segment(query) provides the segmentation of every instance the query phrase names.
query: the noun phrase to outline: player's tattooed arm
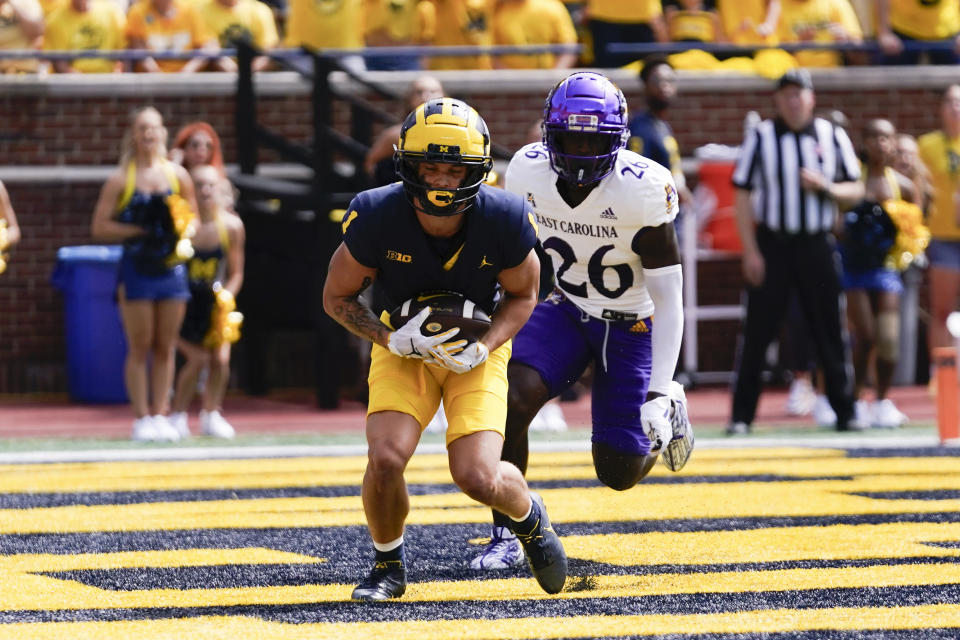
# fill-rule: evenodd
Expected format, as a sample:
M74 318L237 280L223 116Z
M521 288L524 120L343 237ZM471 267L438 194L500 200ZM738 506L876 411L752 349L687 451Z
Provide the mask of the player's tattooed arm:
M365 276L358 290L350 296L342 298L335 309L335 316L350 332L378 343L380 337L385 340L389 331L359 299L360 295L373 283L373 277Z
M350 253L346 245L341 244L332 257L323 293L324 310L351 333L386 347L390 330L359 300L360 296L372 283L375 277L376 271L359 263Z

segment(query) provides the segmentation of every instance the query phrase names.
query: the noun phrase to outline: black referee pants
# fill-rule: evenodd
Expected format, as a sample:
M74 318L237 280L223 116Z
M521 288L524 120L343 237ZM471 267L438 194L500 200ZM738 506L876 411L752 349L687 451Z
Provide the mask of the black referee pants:
M747 303L746 318L737 355L733 397L732 421L751 424L754 420L761 387L761 373L764 367L767 348L776 335L787 309L790 293L795 290L814 341L817 357L823 371L827 396L837 416L838 428L843 429L853 416L853 375L845 322L845 301L840 280L840 263L832 235L824 234L780 234L762 225L757 228L758 247L766 263L765 280L759 287L746 286Z

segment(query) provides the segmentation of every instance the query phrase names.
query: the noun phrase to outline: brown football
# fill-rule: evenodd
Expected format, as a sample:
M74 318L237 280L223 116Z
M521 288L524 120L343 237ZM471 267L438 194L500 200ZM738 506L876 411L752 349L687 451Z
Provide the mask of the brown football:
M476 304L459 293L447 291L427 291L405 301L390 314L391 325L396 329L404 325L408 320L416 315L425 307L431 307L431 312L421 327L421 332L425 335L434 335L456 327L460 329L454 340L465 339L471 344L483 336L491 325L491 320L487 313Z

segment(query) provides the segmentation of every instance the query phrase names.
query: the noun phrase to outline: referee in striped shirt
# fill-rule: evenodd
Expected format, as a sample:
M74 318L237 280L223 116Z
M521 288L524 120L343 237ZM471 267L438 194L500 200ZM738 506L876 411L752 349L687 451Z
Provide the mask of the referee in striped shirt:
M737 355L731 423L726 432L732 435L747 433L755 416L767 348L778 332L792 291L796 292L815 342L818 359L824 375L827 396L837 416L837 430L858 430L865 427L854 420L853 378L849 347L844 322L845 303L840 280L840 265L832 232L840 205L861 201L864 193L857 156L845 131L824 119L813 117L815 99L811 77L805 69L792 69L776 82L773 97L778 117L762 122L746 136L732 179L736 191L735 214L743 248L742 269L746 284L747 311Z

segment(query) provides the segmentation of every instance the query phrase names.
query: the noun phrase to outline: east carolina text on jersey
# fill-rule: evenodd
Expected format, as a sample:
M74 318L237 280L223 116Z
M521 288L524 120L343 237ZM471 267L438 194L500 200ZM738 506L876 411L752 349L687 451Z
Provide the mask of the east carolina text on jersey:
M467 212L465 227L454 237L446 241L431 238L423 230L399 182L358 194L351 203L343 223L344 242L355 259L365 266L377 269L377 283L383 299L375 312L390 311L404 301L424 291L443 290L459 292L475 302L488 313L492 313L498 285L497 281L500 271L520 265L536 243L537 232L529 205L523 198L493 187L481 186L475 205Z
M654 306L644 285L641 260L633 248L634 239L642 229L673 222L678 211L673 178L668 169L626 149L619 151L613 171L599 183L579 206L572 208L562 199L556 187L557 176L551 169L547 152L540 142L522 147L514 156L506 172L506 189L523 197L533 208L540 226L540 239L551 258L560 289L583 310L595 317L604 317L604 312L621 312L643 318L653 314Z
M618 235L616 227L609 225L599 225L583 224L579 222L572 222L568 220L561 220L539 213L534 212L538 221L542 227L559 230L571 234L588 236L596 238L616 238Z

